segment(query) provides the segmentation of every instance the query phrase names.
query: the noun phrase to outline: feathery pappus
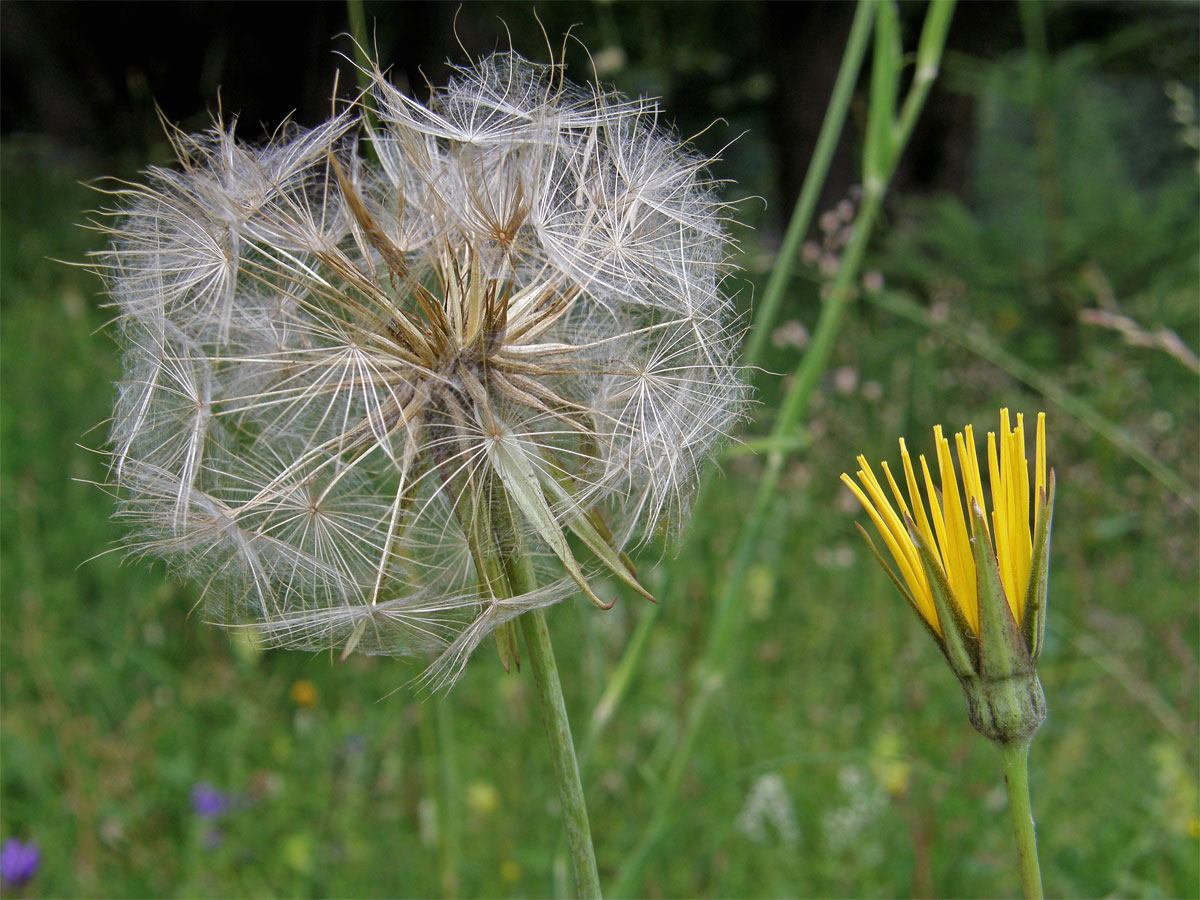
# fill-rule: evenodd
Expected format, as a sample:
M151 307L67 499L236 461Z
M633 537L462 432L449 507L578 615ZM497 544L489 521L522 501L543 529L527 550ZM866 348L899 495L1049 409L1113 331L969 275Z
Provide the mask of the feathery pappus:
M745 410L746 390L735 358L742 327L722 286L729 268L728 215L702 158L661 124L658 104L567 81L562 70L503 51L461 69L423 104L397 91L374 67L370 97L379 124L367 126L363 99L314 129L284 126L264 145L246 144L222 123L200 136L172 135L180 167L150 169L144 185L117 185L106 231L112 244L94 259L115 306L124 366L111 427L112 476L133 554L158 557L201 586L206 615L220 625L255 625L268 645L438 657L424 677L435 687L453 682L480 641L515 616L580 591L601 606L591 583L599 572L646 594L625 551L684 522L700 469ZM502 562L518 550L535 564L538 588L516 592Z

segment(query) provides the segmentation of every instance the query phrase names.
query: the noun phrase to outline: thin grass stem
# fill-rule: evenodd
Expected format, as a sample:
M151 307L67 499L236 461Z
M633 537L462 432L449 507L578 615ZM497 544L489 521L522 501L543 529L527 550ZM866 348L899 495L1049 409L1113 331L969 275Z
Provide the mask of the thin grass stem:
M356 65L356 79L359 91L363 98L363 104L369 132L374 133L378 127L378 120L371 93L372 80L369 73L373 58L368 55L368 46L367 23L363 0L347 0L347 13L351 36L355 45L354 58ZM377 162L377 152L374 141L367 141L364 146L368 157Z
M428 799L433 805L433 821L436 832L440 888L442 896L448 898L459 896L459 885L457 871L457 844L455 823L453 750L450 732L451 714L445 698L437 702L422 704L419 708L418 726L425 779L428 791Z
M800 244L808 231L817 201L821 194L861 68L876 6L872 0L860 0L847 41L847 46L806 176L751 331L749 343L743 353L743 364L753 366L759 362L792 274ZM657 605L647 611L609 679L605 689L593 712L581 749L581 760L585 762L594 744L620 704L639 666L649 631L663 606ZM696 492L693 516L700 517L714 474L711 467L705 473ZM664 593L669 593L673 586L670 571Z
M371 82L369 74L370 59L367 54L368 45L366 19L363 0L347 0L347 13L350 32L355 44L354 58L358 66L357 78L359 89L365 92L369 89Z

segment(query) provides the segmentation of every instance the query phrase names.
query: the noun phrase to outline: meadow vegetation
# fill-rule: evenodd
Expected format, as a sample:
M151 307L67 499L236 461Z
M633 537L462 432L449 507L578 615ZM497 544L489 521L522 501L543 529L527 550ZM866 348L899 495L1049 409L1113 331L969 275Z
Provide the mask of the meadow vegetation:
M1050 461L1058 476L1048 627L1039 670L1051 712L1032 750L1031 776L1046 891L1059 896L1195 896L1200 889L1197 552L1197 334L1200 329L1195 88L1108 66L1153 31L1050 52L1034 47L996 60L947 59L946 87L973 97L978 114L964 193L891 197L865 266L867 275L789 458L742 595L735 663L716 692L668 826L636 888L644 896L1003 896L1015 893L1011 835L994 750L968 728L958 685L853 528L862 511L838 480L858 455L898 461L896 437L927 454L931 426L993 428L997 409L1048 413ZM77 225L99 198L80 182L100 175L33 142L5 144L0 199L0 505L2 612L0 835L37 839L44 856L32 890L47 896L551 896L569 891L556 792L528 673L506 675L487 645L450 693L432 698L406 685L423 667L386 658L268 651L204 623L194 586L169 582L160 565L121 564L101 454L119 366L95 276L55 260L82 261L103 239ZM756 378L756 416L726 455L680 548L652 547L638 560L643 583L663 600L627 695L586 746L583 774L603 884L637 848L694 688L688 673L705 649L715 596L764 462L754 439L769 432L782 387L817 317L825 249L807 250ZM584 736L615 666L651 606L613 582L599 592L621 598L609 612L572 598L547 612L577 739ZM772 258L767 231L744 231L740 301L747 306ZM816 244L839 229L836 209L814 231ZM725 170L750 195L762 176ZM732 161L757 158L753 135Z

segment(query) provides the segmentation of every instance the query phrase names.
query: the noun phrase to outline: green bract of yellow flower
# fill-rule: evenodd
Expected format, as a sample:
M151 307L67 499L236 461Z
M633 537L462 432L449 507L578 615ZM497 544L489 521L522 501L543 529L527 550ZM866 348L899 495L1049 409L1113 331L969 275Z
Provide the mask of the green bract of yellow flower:
M905 522L911 522L919 536L934 549L955 603L976 636L980 628L980 610L969 511L965 512L950 445L939 424L934 431L941 491L936 489L924 454L920 457L928 514L904 439L899 440L908 502L885 461L881 464L895 507L865 457L858 456L860 486L844 473L841 478L855 494L880 533L899 570L898 586L923 618L940 636L943 632L919 547ZM1011 428L1008 409L1001 410L1000 434L988 433L987 456L991 489L991 529L988 535L997 559L1002 586L1016 622L1023 618L1033 557L1033 539L1038 523L1034 518L1031 531L1031 506L1047 489L1044 412L1038 414L1032 502L1023 416L1018 414L1015 428ZM969 425L953 437L968 503L976 502L984 510L990 508L981 477L973 428Z

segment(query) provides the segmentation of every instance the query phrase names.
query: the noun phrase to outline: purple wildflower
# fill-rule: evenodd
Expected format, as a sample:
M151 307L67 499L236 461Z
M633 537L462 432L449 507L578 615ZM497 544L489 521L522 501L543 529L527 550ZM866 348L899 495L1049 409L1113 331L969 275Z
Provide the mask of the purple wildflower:
M40 849L35 841L24 842L16 838L8 838L0 849L0 876L6 885L17 887L29 881L37 871L40 857Z
M221 816L229 809L229 799L225 793L206 782L197 782L191 790L191 804L196 815L203 819L215 819Z

